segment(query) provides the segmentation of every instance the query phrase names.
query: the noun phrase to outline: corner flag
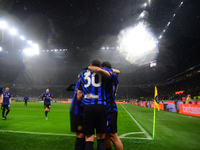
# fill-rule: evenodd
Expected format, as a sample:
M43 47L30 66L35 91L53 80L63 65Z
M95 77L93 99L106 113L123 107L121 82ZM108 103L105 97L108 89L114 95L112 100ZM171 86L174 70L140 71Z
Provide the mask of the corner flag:
M159 112L160 108L159 110L158 98L158 95L157 88L155 85L155 89L154 102L154 112L153 125L153 141L155 137L155 124L156 110L156 106L157 106Z
M155 85L155 90L154 103L154 108L156 104L157 107L159 112L159 110L160 110L158 102L158 96L157 87Z

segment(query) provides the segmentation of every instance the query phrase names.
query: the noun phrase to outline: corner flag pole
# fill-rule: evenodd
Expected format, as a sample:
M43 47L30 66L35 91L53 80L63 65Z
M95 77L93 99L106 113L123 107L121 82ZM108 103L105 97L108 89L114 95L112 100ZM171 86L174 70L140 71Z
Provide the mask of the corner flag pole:
M159 111L159 105L156 100L157 100L158 96L157 87L155 86L154 100L154 112L153 125L153 139L154 141L155 133L155 124L156 110L156 104L157 106Z
M155 133L155 120L156 112L155 99L154 100L154 112L153 125L153 139L154 141Z

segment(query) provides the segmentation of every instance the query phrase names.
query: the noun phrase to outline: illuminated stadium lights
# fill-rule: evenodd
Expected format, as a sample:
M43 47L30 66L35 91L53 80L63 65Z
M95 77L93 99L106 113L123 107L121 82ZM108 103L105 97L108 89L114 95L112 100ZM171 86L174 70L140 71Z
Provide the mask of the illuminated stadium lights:
M136 61L140 58L149 54L150 53L156 53L158 52L157 41L154 37L153 34L148 31L142 23L139 23L137 26L133 27L127 28L121 31L119 35L120 48L119 50L126 58L130 63L134 63Z
M39 53L39 49L33 47L31 48L27 48L22 51L28 56L38 55Z
M6 29L7 27L7 23L3 21L1 21L0 24L0 28L2 29Z
M163 31L163 34L165 32L167 28L171 23L170 20L167 24L167 25ZM174 13L172 18L171 21L176 15L176 13ZM179 6L180 8L182 6L183 2L181 2ZM161 38L163 37L161 36L160 34ZM159 38L160 40L160 37Z
M16 35L17 34L17 30L13 28L11 29L10 30L10 34L12 35Z
M147 3L144 3L144 7L148 6L147 5Z
M0 47L0 51L2 51L2 47Z
M20 36L21 41L22 40L25 40L25 37L24 36Z
M104 46L99 49L104 50L112 50L119 49L119 47L108 47L110 46L104 47Z
M30 40L27 41L28 44L32 44L32 41Z
M53 49L49 50L42 50L42 52L64 52L68 50L66 49ZM34 44L33 43L33 45L34 45Z
M182 6L183 2L181 2L179 6L180 8Z
M159 38L160 40L162 37L162 35L160 35Z

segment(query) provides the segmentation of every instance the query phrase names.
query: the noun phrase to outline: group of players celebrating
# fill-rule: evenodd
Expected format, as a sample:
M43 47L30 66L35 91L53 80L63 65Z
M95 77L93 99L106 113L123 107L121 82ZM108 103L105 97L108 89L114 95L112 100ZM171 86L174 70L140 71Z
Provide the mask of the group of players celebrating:
M114 144L116 150L123 150L123 145L117 134L117 116L118 112L116 103L115 102L115 96L117 91L119 70L113 69L112 68L110 63L106 61L101 64L101 61L98 59L93 59L90 66L89 66L80 73L78 77L79 78L74 89L74 93L70 110L71 131L76 133L75 150L93 150L94 138L94 134L96 129L97 146L97 150L112 150L112 144Z
M114 144L116 150L123 150L123 145L117 134L117 117L118 113L117 106L115 102L115 96L117 91L119 70L113 69L112 68L110 63L106 61L101 64L101 61L98 59L93 59L90 66L83 70L78 76L78 80L74 89L74 93L70 109L70 113L71 131L76 133L75 150L93 150L94 138L95 131L96 129L97 146L97 150L112 150L112 144ZM8 87L6 87L4 92L2 87L0 85L0 102L2 110L2 114L3 120L6 120L8 114L10 110L11 98L11 94ZM46 89L46 93L43 94L42 99L44 100L45 116L47 120L47 115L50 111L51 105L52 95L49 91L49 89ZM25 106L26 108L28 98L27 96L24 98L25 102ZM7 109L6 115L5 113L5 109Z

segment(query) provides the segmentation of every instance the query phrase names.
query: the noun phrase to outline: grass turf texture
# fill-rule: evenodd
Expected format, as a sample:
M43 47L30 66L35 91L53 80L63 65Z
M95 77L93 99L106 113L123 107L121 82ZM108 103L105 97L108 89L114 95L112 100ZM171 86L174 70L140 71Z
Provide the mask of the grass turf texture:
M19 149L21 150L26 149L39 149L37 150L46 149L62 149L73 150L74 146L75 136L61 135L47 135L6 132L1 130L9 130L16 131L33 132L59 134L68 134L73 135L75 134L70 132L69 114L69 110L70 104L66 104L54 103L52 105L51 111L48 115L48 120L45 120L45 116L44 112L43 103L29 103L27 108L24 107L23 103L20 102L11 104L11 110L6 121L0 120L0 150ZM124 150L136 150L143 149L151 150L159 149L157 150L166 149L199 149L200 145L200 118L183 115L164 111L159 111L161 112L156 112L156 129L155 140L139 139L121 139L124 146ZM153 109L136 106L127 104L123 104L124 108L120 105L118 105L119 112L118 115L118 135L120 135L132 132L142 132L135 122L131 118L124 109L125 108L152 137L152 133ZM124 137L146 138L145 134L131 134ZM96 149L96 141L94 146Z

